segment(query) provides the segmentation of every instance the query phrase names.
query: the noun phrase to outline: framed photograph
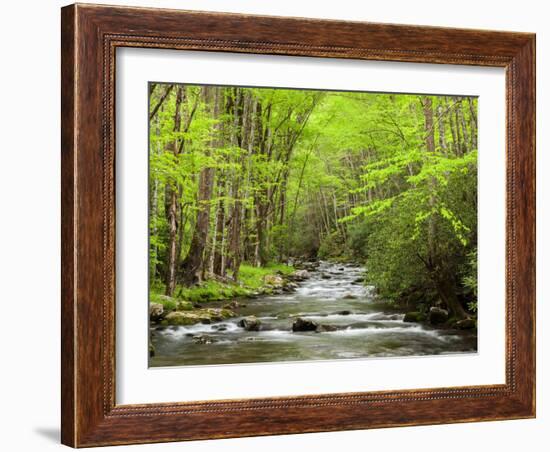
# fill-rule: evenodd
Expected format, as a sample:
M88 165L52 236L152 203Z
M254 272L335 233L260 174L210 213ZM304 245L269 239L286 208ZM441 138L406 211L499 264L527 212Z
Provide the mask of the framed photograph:
M75 4L62 9L62 443L78 447L524 418L535 417L535 38L534 34Z

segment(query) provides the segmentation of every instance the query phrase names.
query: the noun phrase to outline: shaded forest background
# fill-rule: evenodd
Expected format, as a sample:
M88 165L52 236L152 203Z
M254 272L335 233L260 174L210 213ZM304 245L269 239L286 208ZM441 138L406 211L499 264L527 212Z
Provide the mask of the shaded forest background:
M150 83L150 176L149 199L150 223L150 290L170 296L183 288L201 286L210 281L243 286L242 273L297 259L334 259L362 263L367 267L366 284L375 286L381 297L393 302L413 295L433 303L443 303L457 319L477 310L477 99L469 97L412 95L164 84Z

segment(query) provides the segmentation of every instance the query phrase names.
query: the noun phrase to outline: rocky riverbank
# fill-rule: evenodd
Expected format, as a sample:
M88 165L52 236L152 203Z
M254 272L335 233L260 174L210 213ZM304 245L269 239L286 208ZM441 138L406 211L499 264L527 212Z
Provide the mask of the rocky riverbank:
M224 320L237 316L236 309L240 307L245 307L246 303L242 301L236 301L228 283L227 286L227 297L221 296L210 300L206 299L202 302L192 301L158 294L155 301L149 303L149 316L152 323L165 326L172 325L191 325L199 323L207 324ZM299 269L290 273L280 271L274 274L267 274L262 277L262 286L254 287L238 286L240 290L236 291L239 298L246 299L252 299L267 295L276 295L293 292L298 287L298 283L309 278L310 274L307 269ZM210 306L221 302L221 306Z

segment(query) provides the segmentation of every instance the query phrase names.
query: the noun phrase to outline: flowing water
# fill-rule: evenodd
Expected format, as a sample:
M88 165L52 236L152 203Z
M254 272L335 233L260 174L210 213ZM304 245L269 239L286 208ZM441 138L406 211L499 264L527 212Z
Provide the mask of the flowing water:
M150 359L150 366L204 365L211 364L317 360L430 355L471 352L477 351L477 336L475 331L459 331L433 328L425 325L403 322L403 314L395 312L375 301L372 288L366 287L360 282L364 269L356 266L321 262L316 270L310 272L311 277L300 283L295 292L242 300L247 306L237 308L238 317L216 323L185 326L153 327L152 341L156 350L155 356ZM324 332L292 332L292 324L298 317L334 327L336 331ZM237 325L242 318L251 315L255 316L262 322L261 331L246 331ZM196 336L202 335L215 342L204 344L196 343Z

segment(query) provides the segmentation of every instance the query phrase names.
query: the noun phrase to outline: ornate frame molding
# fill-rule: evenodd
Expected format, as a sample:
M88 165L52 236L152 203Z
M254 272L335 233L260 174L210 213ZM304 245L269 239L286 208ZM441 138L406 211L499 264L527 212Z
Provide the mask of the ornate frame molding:
M77 4L62 8L62 442L74 447L353 429L534 417L535 411L535 37L531 34L241 15L85 5ZM140 47L307 56L506 67L507 142L506 157L507 190L506 250L506 384L500 385L215 401L121 406L115 403L115 95L116 48L121 47Z

